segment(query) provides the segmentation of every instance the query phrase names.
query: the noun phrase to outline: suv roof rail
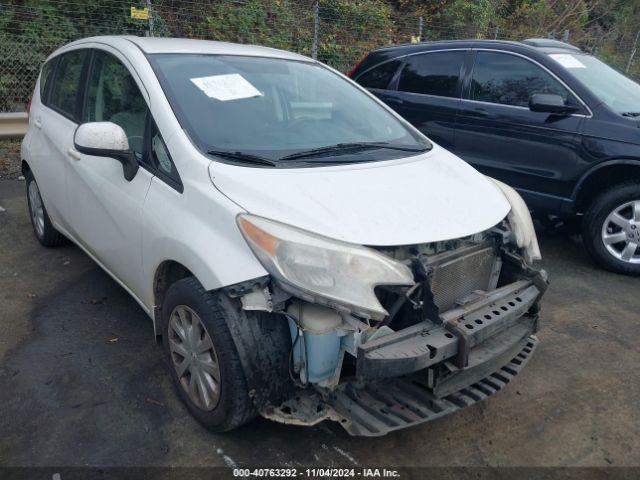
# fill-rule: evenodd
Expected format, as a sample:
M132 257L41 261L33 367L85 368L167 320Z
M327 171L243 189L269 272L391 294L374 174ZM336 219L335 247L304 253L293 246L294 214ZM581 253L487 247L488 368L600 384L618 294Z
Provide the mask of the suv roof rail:
M574 51L582 51L577 47L569 44L558 40L541 38L532 38L530 39L526 39L520 42L534 47L541 48L553 48L566 49Z

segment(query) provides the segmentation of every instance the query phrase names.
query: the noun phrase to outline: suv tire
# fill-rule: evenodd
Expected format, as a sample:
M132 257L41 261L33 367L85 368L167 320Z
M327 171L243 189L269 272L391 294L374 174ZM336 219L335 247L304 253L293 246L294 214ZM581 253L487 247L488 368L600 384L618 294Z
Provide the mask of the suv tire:
M614 272L629 275L640 275L640 211L635 214L635 222L633 215L633 203L637 202L638 208L640 209L640 182L627 182L615 186L599 194L589 206L584 216L582 228L583 241L586 249L593 259L604 268ZM625 248L633 249L632 244L636 244L636 252L633 257L633 261L623 259ZM613 241L619 237L621 241L614 244L605 245L605 237L609 237ZM611 220L615 212L619 212L622 218L618 217L620 225ZM613 237L614 233L618 237Z
M25 176L28 208L34 233L39 242L44 246L49 247L55 247L69 243L68 239L58 231L55 228L52 224L43 202L37 183L31 171L28 171Z
M254 418L257 413L250 398L245 375L237 349L225 319L225 314L215 293L205 291L196 278L188 277L173 284L168 290L163 303L162 318L163 345L170 372L180 396L190 412L199 422L212 431L221 432L234 429ZM188 361L188 367L184 367L183 360ZM183 328L183 336L178 332ZM181 366L185 369L180 374Z

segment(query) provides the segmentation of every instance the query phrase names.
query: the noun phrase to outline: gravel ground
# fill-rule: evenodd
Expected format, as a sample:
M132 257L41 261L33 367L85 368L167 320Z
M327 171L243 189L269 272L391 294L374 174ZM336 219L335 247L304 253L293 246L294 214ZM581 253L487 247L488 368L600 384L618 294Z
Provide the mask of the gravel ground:
M0 140L0 177L13 177L20 174L20 142L15 140Z

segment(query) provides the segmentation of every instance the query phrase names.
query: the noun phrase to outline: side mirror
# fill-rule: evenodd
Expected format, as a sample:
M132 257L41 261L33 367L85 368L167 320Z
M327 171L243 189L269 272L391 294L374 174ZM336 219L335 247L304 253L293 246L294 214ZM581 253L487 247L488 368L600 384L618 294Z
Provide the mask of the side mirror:
M564 100L560 95L552 94L534 94L530 96L529 105L529 109L534 112L541 112L555 114L570 114L575 112L579 109L577 107L565 104Z
M74 146L78 152L88 155L113 158L122 164L124 177L127 181L131 181L137 173L139 166L134 154L130 149L126 134L122 128L114 123L110 122L88 122L80 125L76 130L74 137Z

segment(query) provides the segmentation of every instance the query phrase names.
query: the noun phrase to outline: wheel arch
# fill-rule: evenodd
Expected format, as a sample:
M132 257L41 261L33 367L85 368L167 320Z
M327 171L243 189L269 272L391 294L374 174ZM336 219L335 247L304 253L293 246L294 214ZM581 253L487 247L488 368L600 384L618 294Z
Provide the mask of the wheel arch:
M634 159L615 159L597 165L592 168L583 175L575 186L572 196L576 213L583 213L588 206L592 198L599 193L619 183L635 179L640 180L640 160Z
M192 277L197 278L190 269L181 263L175 260L165 260L159 264L155 271L153 279L153 316L154 330L156 338L163 336L160 328L158 328L162 313L162 306L168 290L174 283L184 278Z
M31 171L31 168L27 161L23 159L21 162L21 171L22 175L26 177L27 173Z

